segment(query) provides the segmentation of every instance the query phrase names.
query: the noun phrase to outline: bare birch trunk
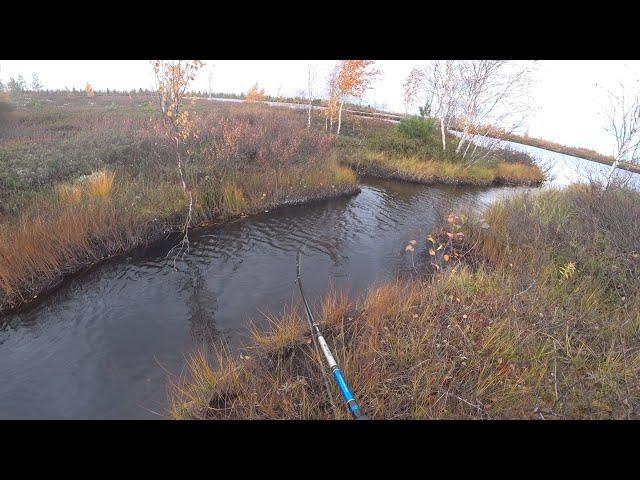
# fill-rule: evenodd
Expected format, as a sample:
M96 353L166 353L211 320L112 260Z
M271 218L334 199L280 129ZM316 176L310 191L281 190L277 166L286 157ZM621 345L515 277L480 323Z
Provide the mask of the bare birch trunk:
M341 126L341 119L344 102L344 100L341 100L338 115L338 123L336 136L340 134Z
M467 146L465 150L463 155L463 159L466 158L467 153L473 142L472 143L470 139L467 143Z
M446 151L446 135L444 123L444 118L441 118L440 122L441 126L441 137L442 141L443 151Z
M455 152L457 154L459 154L465 141L467 138L469 128L469 124L467 123L462 133L462 135Z
M614 173L619 164L620 163L619 158L616 158L610 168L603 190L607 190L609 186Z
M188 233L190 226L192 218L193 202L193 198L191 190L187 190L187 187L182 166L180 150L180 143L177 135L175 139L176 143L177 164L180 176L183 192L188 195L189 201L189 206L187 215L183 229L184 235L183 239L181 243L182 245L186 246L187 250L189 249L189 242Z

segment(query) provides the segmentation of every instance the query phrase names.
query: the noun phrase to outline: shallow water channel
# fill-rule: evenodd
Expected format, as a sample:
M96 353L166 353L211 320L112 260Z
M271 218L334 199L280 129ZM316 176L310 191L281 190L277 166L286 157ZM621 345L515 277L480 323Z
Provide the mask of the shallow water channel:
M289 207L191 234L191 251L180 259L168 253L172 245L160 243L103 264L73 278L62 287L30 307L0 320L0 418L163 418L166 411L167 375L182 372L186 356L199 345L211 346L223 341L237 346L245 340L248 322L263 323L266 315L299 300L294 283L296 251L305 244L302 271L307 295L313 303L332 287L358 296L368 285L397 277L412 268L412 259L403 247L413 238L421 244L440 214L464 208L480 208L501 197L523 189L428 186L363 178L359 195L303 206ZM513 148L524 148L545 161L554 161L554 184L562 185L574 180L577 163L600 175L608 167L512 143ZM413 261L416 265L425 260L417 254Z

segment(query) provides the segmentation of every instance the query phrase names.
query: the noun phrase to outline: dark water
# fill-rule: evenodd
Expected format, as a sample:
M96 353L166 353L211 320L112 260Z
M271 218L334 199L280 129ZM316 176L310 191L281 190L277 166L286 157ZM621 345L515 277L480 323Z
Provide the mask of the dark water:
M305 243L302 272L309 298L317 299L331 286L356 294L372 283L395 277L398 272L411 267L411 259L403 250L411 238L422 243L429 227L435 223L438 211L447 212L457 206L479 206L510 190L422 186L373 180L364 182L360 195L312 205L288 208L193 235L190 253L181 259L167 253L170 245L156 245L152 249L102 265L78 277L31 308L6 318L0 334L0 418L158 418L166 412L167 372L181 373L186 355L197 346L223 340L236 344L245 340L248 321L262 322L266 313L275 313L287 304L299 300L294 286L296 250Z

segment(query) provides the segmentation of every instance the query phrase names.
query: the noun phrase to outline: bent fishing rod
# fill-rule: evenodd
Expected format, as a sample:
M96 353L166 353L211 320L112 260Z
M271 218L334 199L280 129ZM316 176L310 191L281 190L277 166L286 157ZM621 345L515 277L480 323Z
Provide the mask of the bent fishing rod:
M297 266L296 279L302 297L307 319L313 335L317 340L331 371L346 405L355 420L364 420L369 419L361 411L340 370L323 336L310 308L304 293L300 273L300 269L301 249L297 253L296 268Z

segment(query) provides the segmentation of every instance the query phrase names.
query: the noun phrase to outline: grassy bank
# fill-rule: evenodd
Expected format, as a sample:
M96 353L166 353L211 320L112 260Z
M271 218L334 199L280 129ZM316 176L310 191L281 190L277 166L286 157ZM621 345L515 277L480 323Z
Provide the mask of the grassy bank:
M363 300L355 302L340 294L328 295L317 310L328 340L365 413L376 419L427 418L521 418L525 419L598 418L640 418L640 230L634 227L640 217L640 194L619 189L602 194L598 187L576 186L564 190L525 195L492 206L480 219L451 214L441 230L415 251L433 259L433 274L371 287ZM324 368L313 349L302 312L291 307L265 331L253 331L253 343L240 355L221 351L213 363L201 352L191 356L188 377L173 384L170 415L175 418L348 418L345 408L339 405L334 409L328 400L321 373Z
M347 121L344 137L339 139L337 153L340 159L361 173L381 177L427 184L440 183L458 185L475 185L479 186L500 185L515 185L538 186L544 181L544 174L528 155L504 149L487 150L476 146L467 157L454 153L459 138L446 134L448 149L443 150L439 131L433 121L427 121L415 117L404 119L397 125L378 120L351 118Z
M106 258L181 230L188 210L188 200L182 189L176 165L175 150L153 97L103 97L55 96L50 98L39 95L33 98L22 97L8 117L0 123L0 311L6 311L32 299L59 283L65 276ZM185 165L186 181L194 196L193 226L273 209L280 206L332 197L357 191L356 177L350 169L338 165L331 155L333 139L321 131L307 129L303 112L277 110L255 105L215 105L204 102L187 106L193 126L182 153Z

